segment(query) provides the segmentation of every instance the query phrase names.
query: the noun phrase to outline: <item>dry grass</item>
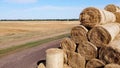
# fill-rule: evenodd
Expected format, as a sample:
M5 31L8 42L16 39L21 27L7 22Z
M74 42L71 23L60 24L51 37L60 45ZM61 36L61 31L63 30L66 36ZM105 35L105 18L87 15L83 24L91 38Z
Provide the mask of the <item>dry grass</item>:
M67 29L77 23L73 22L69 22L63 21L22 21L24 22L18 21L8 21L6 22L5 20L4 22L0 22L0 36L15 34L23 33L36 31L45 32L59 30L59 31L62 30Z
M9 43L13 41L19 40L23 40L28 39L33 37L37 37L37 36L42 38L43 37L59 33L66 32L70 32L71 28L79 24L79 21L0 21L0 48L2 44L3 47L5 45L3 44Z

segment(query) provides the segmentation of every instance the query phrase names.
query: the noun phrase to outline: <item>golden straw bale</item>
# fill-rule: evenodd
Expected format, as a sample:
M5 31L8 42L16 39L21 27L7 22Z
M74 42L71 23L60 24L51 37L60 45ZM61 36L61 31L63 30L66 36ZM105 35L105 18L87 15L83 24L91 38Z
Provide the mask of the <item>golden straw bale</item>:
M95 25L104 24L106 23L115 22L116 18L114 14L111 12L105 10L101 10L97 8L93 7L87 7L89 8L85 8L80 15L80 20L81 24L88 28L91 28L95 26Z
M63 68L63 67L64 62L63 64L64 60L63 57L64 59L64 53L62 49L54 48L49 48L51 49L47 49L46 52L46 68Z
M93 59L89 61L88 61L86 65L86 68L103 68L105 64L105 62L104 64L101 60L97 59Z
M97 47L90 42L88 41L84 41L80 43L77 49L78 53L82 56L85 57L86 60L90 60L97 57Z
M107 5L104 9L111 12L119 12L120 8L117 6L113 4L108 4L110 5Z
M120 68L120 65L116 64L107 64L107 66L106 64L104 68Z
M72 67L73 68L85 68L85 64L86 62L84 57L83 57L78 53L74 52L70 52L68 51L67 55L68 53L68 65Z
M105 45L110 43L110 42L114 40L114 39L118 34L120 30L119 24L117 23L108 23L106 24L97 26L91 29L88 33L88 38L90 41L91 42L98 47L101 47Z
M120 23L120 12L114 12L114 13L116 17L116 22Z
M71 38L75 43L79 43L81 41L87 41L88 40L87 37L87 33L88 31L84 26L80 25L78 26L76 26L72 28L71 33Z
M99 59L106 63L113 63L120 64L120 38L119 40L115 40L109 44L107 45L109 46L102 47L99 51Z
M42 63L40 63L37 68L45 68L45 65Z

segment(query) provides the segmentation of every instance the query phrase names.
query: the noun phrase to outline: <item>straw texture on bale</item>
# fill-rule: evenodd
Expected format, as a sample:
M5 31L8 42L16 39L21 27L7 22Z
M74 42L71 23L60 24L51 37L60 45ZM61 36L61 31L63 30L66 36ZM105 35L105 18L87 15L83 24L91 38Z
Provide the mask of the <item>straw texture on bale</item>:
M86 64L85 58L80 55L79 53L73 52L69 52L67 53L68 55L68 65L72 67L73 68L85 68L85 62Z
M90 60L97 57L97 47L90 42L88 41L84 41L80 43L77 49L78 53L82 56L85 57L86 60Z
M107 66L106 64L104 68L120 68L120 65L116 64L107 64Z
M104 9L111 12L119 12L120 8L117 6L113 4L108 4L110 5L107 5Z
M88 61L86 65L86 68L103 68L105 64L100 60L98 59L93 59L89 61Z
M68 61L67 58L68 60L67 56L67 52L64 52L64 63L67 64L68 62Z
M116 17L116 22L120 23L120 12L114 12L114 13Z
M120 33L115 37L114 41L116 41L120 40Z
M67 63L67 53L66 55L67 51L75 52L76 48L76 43L75 45L74 41L69 38L64 38L61 42L61 44L60 45L64 52L64 63Z
M40 63L37 68L45 68L45 65L42 63Z
M106 47L102 47L99 51L99 57L103 62L108 63L113 63L120 64L120 40L116 40L112 42L107 46Z
M89 8L84 9L80 15L80 20L81 24L88 28L91 28L95 26L96 25L103 24L111 22L115 22L116 18L114 14L111 12L105 10L101 10L97 8L91 7L87 7Z
M63 64L64 60L63 58L64 56L63 57L64 53L63 50L56 48L51 48L47 50L46 51L46 68L63 68L63 66L64 62Z
M64 68L73 68L71 67L66 64L64 64Z
M60 45L64 52L68 51L75 52L76 48L76 43L75 45L74 41L69 38L64 38L61 42L61 44Z
M111 42L116 36L116 34L117 36L120 30L119 25L118 23L108 23L106 24L97 26L91 29L88 33L88 38L90 41L91 42L98 47L101 47Z
M83 26L81 25L77 26L76 26L72 28L71 33L71 39L76 43L78 43L82 41L87 41L87 34L88 30Z

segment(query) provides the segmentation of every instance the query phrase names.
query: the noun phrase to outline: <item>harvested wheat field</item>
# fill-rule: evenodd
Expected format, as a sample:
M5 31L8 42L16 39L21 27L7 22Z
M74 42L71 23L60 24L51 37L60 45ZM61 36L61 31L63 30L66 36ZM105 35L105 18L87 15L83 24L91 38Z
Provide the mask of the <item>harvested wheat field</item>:
M79 21L0 21L0 49L3 48L9 47L15 45L28 42L29 41L33 41L39 39L47 38L47 37L56 35L64 33L68 33L69 32L70 34L70 29L74 26L78 25L79 23Z

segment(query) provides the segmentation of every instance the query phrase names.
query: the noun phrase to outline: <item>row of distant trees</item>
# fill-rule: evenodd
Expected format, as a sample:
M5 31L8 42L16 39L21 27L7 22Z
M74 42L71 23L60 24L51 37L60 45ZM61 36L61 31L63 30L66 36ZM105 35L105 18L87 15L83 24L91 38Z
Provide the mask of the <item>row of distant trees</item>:
M80 19L1 19L0 21L78 21Z

